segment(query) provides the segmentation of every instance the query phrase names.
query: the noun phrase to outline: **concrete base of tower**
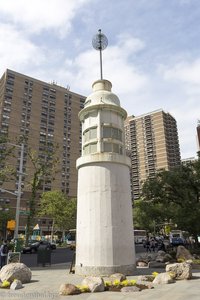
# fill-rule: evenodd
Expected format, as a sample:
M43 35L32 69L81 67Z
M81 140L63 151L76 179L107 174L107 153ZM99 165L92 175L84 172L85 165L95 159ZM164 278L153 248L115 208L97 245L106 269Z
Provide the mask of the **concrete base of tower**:
M106 266L80 266L76 265L75 268L75 272L77 275L92 276L109 276L115 273L121 273L125 275L134 275L134 272L136 268L135 264L130 264L132 265L128 265Z

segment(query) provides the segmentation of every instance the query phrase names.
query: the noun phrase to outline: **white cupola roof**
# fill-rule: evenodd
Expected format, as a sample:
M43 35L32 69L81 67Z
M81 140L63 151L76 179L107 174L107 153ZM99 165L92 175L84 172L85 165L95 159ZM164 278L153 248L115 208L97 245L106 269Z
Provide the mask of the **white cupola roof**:
M93 105L102 104L108 104L113 105L120 106L120 101L116 94L115 94L111 92L112 84L110 81L106 80L97 80L92 84L93 91L87 98L85 102L85 108Z

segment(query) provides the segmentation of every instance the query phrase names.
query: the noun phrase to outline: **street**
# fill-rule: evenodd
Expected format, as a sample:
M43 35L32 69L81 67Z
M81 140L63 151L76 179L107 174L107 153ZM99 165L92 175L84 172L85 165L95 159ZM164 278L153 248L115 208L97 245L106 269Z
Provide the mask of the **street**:
M52 251L51 256L51 264L70 263L72 262L74 251L73 251L68 248L57 248L57 249ZM25 264L29 267L36 267L37 265L37 253L31 253L33 254L26 253L28 254L21 254L21 262ZM145 251L142 244L138 244L135 246L136 252L137 253L141 253Z
M67 248L57 248L57 249L52 251L51 254L51 264L69 263L71 262L73 257L74 251L71 250ZM21 254L21 262L25 264L29 267L36 267L37 265L37 253L31 253L33 254L26 253L28 254Z

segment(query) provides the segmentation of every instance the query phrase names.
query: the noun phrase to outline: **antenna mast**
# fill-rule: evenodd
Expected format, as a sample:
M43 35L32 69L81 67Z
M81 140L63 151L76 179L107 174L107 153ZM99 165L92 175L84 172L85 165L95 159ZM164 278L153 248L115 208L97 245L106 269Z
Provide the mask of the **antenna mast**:
M101 80L103 79L102 62L102 50L103 50L107 47L108 43L108 41L107 37L103 34L101 33L101 29L99 29L98 32L99 33L95 35L92 40L92 44L94 48L94 49L99 50L100 54L100 76Z

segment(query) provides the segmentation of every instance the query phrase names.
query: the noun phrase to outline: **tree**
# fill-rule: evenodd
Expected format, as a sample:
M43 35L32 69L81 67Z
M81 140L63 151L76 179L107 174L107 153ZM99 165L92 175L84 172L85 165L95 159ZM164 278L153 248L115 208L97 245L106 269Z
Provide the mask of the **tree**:
M8 201L8 204L7 201L3 201L5 202L0 202L0 231L2 235L3 238L6 238L6 234L7 224L8 221L14 218L14 214L13 211L10 210L10 206Z
M0 185L1 187L4 183L4 182L16 179L16 169L8 163L9 159L9 158L14 157L14 154L13 154L15 147L12 145L10 143L7 136L5 135L0 135ZM10 220L14 218L14 213L12 209L9 204L10 200L8 199L0 198L0 229L1 233L4 238L6 237L7 222ZM1 195L1 189L0 191L0 197Z
M76 217L77 203L76 199L68 199L65 194L59 191L50 191L42 194L41 199L40 209L39 212L39 216L48 216L53 219L53 227L58 229L62 231L67 230L74 228L76 228Z
M150 232L155 232L153 233L160 231L164 226L164 220L166 219L170 220L170 211L171 211L168 206L168 208L162 203L155 203L152 201L146 201L143 199L139 199L141 200L135 200L134 202L133 215L134 228L141 229L145 229Z
M9 157L13 156L13 151L15 147L13 146L9 146L9 141L7 137L5 136L0 135L0 186L6 181L13 179L16 175L16 170L11 166L7 163Z
M58 163L59 160L56 154L56 151L58 147L53 145L52 143L47 142L46 146L46 150L44 150L42 158L38 157L38 153L30 148L27 149L27 154L32 164L34 172L33 173L32 179L30 180L29 185L31 189L31 193L29 201L29 213L27 218L26 233L26 244L27 244L31 233L34 219L36 215L36 201L38 198L38 192L40 189L43 183L47 182L51 182L54 178L55 173L57 172L56 167Z
M170 171L162 171L156 175L155 179L149 179L144 183L143 190L143 202L139 205L140 209L143 209L143 217L149 218L150 215L159 223L160 217L167 220L171 219L174 224L180 229L188 231L196 237L200 232L200 196L200 158L198 155L198 160L187 165L182 165ZM157 216L153 213L157 208L159 208Z

